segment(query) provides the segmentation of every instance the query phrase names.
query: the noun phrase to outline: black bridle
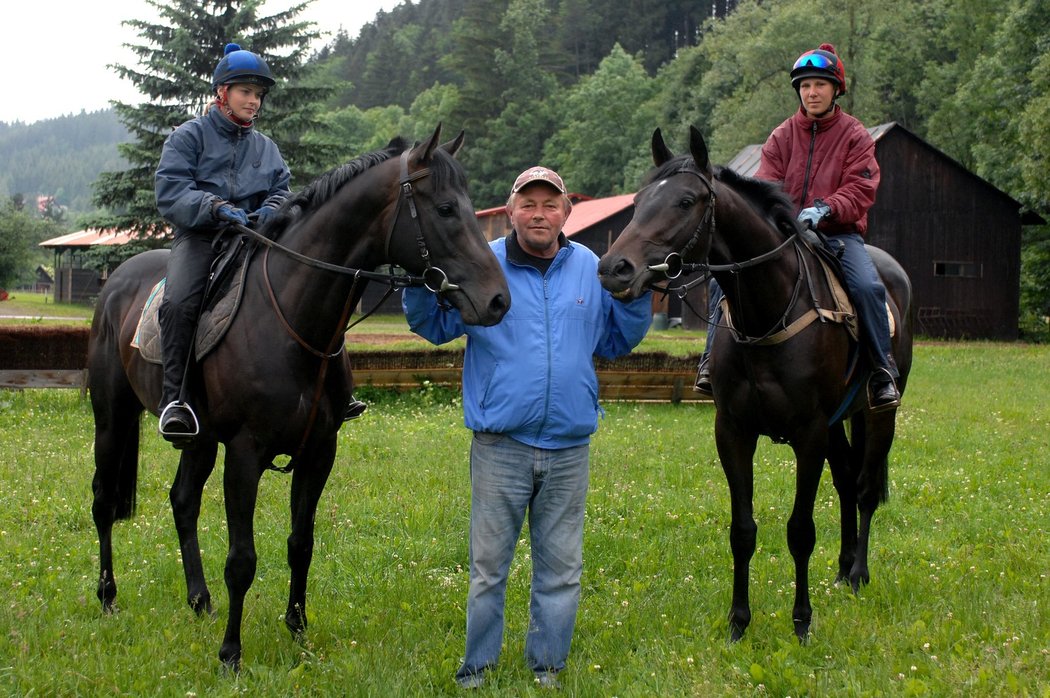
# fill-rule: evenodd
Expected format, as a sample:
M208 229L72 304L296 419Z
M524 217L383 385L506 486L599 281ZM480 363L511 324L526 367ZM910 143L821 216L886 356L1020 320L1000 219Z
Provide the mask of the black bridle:
M762 264L777 257L799 237L797 233L790 236L781 244L772 250L744 261L718 265L706 262L698 263L685 263L684 258L698 243L705 232L711 237L715 235L717 225L714 211L717 201L717 196L712 183L703 173L687 164L670 175L689 174L698 178L707 188L709 193L707 207L692 235L680 252L670 252L662 263L647 266L647 271L663 273L666 279L673 280L684 274L703 272L703 276L676 287L662 287L650 283L650 289L664 293L674 293L682 299L695 286L708 280L713 272L727 271L733 273Z
M357 279L387 282L392 289L423 286L435 294L459 289L458 285L449 282L447 274L441 269L432 265L429 252L424 241L422 227L415 204L412 183L429 175L431 169L425 168L409 174L407 170L407 160L409 152L405 150L400 157L399 195L385 245L385 255L389 260L389 248L403 203L407 201L412 219L416 224L416 240L418 249L425 266L423 276L377 272L338 265L313 258L298 252L273 240L246 226L235 224L229 226L239 233L244 234L266 247L274 249L299 262L310 267L353 277Z

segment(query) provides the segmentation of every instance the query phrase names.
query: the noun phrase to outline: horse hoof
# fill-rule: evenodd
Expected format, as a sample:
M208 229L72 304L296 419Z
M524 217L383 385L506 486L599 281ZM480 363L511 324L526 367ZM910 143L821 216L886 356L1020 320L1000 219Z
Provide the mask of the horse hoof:
M191 608L198 617L207 616L214 618L216 614L213 609L210 599L210 594L205 593L193 596L188 599L188 603Z
M860 572L850 574L850 582L851 588L854 594L858 594L862 586L865 586L870 583L870 575L866 572Z
M224 670L235 675L239 673L241 660L241 651L239 647L227 647L224 645L220 649L219 654L219 658L222 664Z
M800 645L807 645L810 637L810 621L800 621L796 620L794 623L794 631Z
M286 626L297 641L300 640L307 627L307 619L305 614L297 604L287 610L285 617L285 622Z

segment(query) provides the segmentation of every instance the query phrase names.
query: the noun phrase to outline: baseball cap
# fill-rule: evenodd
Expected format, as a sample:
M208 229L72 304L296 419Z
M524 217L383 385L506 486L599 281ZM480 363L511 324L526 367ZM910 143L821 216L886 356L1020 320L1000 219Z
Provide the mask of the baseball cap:
M553 186L560 193L565 194L566 190L562 178L553 170L540 166L534 166L521 173L516 179L513 185L511 193L514 194L527 185L534 182L541 181Z

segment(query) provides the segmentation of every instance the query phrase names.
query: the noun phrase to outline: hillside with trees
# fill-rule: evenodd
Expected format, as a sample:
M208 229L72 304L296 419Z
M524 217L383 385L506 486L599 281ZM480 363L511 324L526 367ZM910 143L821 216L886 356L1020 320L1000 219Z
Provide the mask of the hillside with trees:
M356 38L340 34L314 56L304 52L316 29L297 18L302 5L266 18L258 0L158 0L159 23L138 23L141 66L127 66L121 73L141 88L142 104L118 105L116 114L130 134L119 153L127 170L106 165L96 182L95 221L150 230L156 223L150 174L166 132L203 106L217 46L232 37L267 56L282 82L269 98L259 128L278 140L296 176L296 186L360 153L384 146L396 134L418 139L441 121L448 132L465 129L468 143L461 157L471 180L471 194L478 209L503 203L508 183L521 169L541 161L559 170L572 190L595 197L633 191L649 164L648 139L658 125L674 142L693 124L706 134L715 162L726 162L746 145L760 142L798 103L786 76L794 57L826 40L835 44L847 67L848 92L840 104L870 126L895 121L1045 218L1050 210L1050 3L1040 0L929 0L918 4L891 0L847 0L832 7L814 0L680 0L610 3L593 0L406 0L364 27ZM1022 302L1031 314L1050 314L1050 235L1045 227L1026 229ZM0 179L8 195L42 185L31 182L12 187L8 166L0 160ZM34 162L18 168L47 170Z

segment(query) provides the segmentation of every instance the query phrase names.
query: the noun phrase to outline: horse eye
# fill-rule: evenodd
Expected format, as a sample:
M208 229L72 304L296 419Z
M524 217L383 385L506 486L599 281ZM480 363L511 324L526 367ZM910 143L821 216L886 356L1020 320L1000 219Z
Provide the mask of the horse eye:
M443 217L453 217L456 212L456 206L450 203L446 203L437 206L437 210L439 215Z
M680 209L686 210L690 209L695 205L696 201L693 197L685 197L680 200L678 205Z

